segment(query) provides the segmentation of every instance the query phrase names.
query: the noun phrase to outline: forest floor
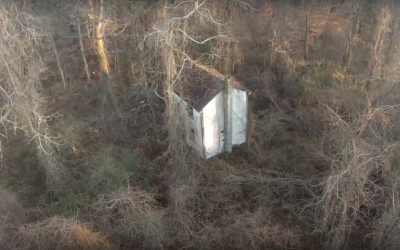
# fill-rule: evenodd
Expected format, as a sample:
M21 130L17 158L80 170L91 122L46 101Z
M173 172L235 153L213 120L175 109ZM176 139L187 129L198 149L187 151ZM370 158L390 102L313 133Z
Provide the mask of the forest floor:
M391 1L310 1L300 4L290 1L214 1L172 1L167 3L144 1L58 1L37 0L31 5L0 1L0 51L1 111L0 248L5 249L103 249L158 248L309 249L394 249L400 242L399 214L400 208L398 186L400 158L398 140L400 136L399 87L400 17L395 13L398 3ZM168 93L182 66L192 59L236 77L250 90L248 140L231 154L224 154L205 160L188 147L168 103ZM82 29L77 37L75 28L68 20L79 23Z

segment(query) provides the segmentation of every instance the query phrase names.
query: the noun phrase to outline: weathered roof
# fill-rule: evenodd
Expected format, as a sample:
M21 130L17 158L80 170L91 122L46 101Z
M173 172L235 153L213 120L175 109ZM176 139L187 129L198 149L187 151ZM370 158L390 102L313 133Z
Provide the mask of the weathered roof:
M221 91L224 85L225 76L218 71L198 63L194 63L184 68L181 73L175 85L175 92L189 104L199 111L209 102ZM233 88L245 91L247 90L233 77L231 77Z

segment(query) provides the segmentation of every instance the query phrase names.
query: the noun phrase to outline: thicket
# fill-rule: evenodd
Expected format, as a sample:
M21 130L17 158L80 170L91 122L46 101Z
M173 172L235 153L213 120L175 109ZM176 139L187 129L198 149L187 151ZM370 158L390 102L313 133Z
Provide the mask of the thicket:
M399 151L400 128L399 123L400 22L397 1L241 1L237 0L199 1L130 1L126 0L72 1L53 0L19 1L0 0L0 153L0 249L89 249L144 248L272 248L395 249L400 244ZM186 146L178 114L170 100L181 69L196 60L240 79L251 92L248 137L248 142L234 150L233 154L218 156L206 161Z

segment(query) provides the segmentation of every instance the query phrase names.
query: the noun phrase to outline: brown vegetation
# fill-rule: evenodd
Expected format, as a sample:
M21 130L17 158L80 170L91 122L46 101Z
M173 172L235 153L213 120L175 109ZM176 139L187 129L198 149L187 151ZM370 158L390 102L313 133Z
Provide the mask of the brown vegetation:
M357 248L395 249L400 244L399 149L400 132L399 91L399 19L396 11L400 6L396 1L254 1L225 0L211 1L89 1L10 1L0 0L0 120L1 124L0 179L0 249L42 249L191 248L196 249L229 248L239 249L256 248L352 249ZM193 63L201 63L240 80L251 91L248 142L234 150L233 154L220 155L206 161L186 146L178 113L170 101L173 91L186 92L201 88L192 85L182 90L179 80L184 80L186 67Z

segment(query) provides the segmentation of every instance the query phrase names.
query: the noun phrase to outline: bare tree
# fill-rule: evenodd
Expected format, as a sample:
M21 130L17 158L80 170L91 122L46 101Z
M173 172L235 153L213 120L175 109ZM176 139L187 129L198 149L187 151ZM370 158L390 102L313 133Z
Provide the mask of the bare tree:
M351 16L348 27L346 40L345 49L343 57L343 63L347 65L348 64L351 57L351 49L353 45L353 41L354 39L355 33L360 22L359 15L360 7L358 1L353 1L352 5Z
M65 92L67 89L66 82L63 69L62 68L61 62L59 56L59 52L58 54L57 48L53 37L51 34L49 35L52 47L54 52L57 65L61 78Z
M384 6L379 12L378 17L377 29L375 37L375 43L373 48L373 52L372 59L370 63L371 74L375 78L380 79L384 78L385 68L385 62L387 62L388 54L390 53L389 48L390 36L393 23L393 16L388 6Z
M213 17L207 5L206 1L201 2L197 1L181 1L173 6L166 4L159 14L159 21L153 28L152 32L146 36L146 40L151 40L161 55L163 66L165 73L164 87L167 107L166 114L166 122L168 130L168 137L171 172L169 178L169 194L174 214L178 219L178 223L182 224L184 229L179 233L186 237L190 237L194 229L191 223L190 212L186 210L187 205L190 200L196 184L196 178L193 173L188 157L189 152L184 139L187 124L180 118L180 106L172 99L174 91L181 76L182 69L187 66L188 62L196 62L201 58L190 55L187 49L189 44L203 45L213 40L225 39L227 35L223 33L224 30L220 29L221 23ZM214 34L206 37L202 37L192 31L196 30L199 23L203 25L209 29L213 28Z
M308 59L309 49L309 20L311 5L311 0L303 0L303 2L305 10L305 23L304 42L304 59L306 60Z
M107 17L105 17L104 0L100 0L98 3L98 12L95 11L95 7L92 0L88 0L87 4L89 11L88 15L90 19L95 25L94 37L96 46L96 50L98 55L100 67L102 82L103 82L102 86L104 91L104 95L103 104L109 103L116 110L118 110L117 102L114 91L112 87L112 76L111 74L109 60L107 55L107 51L105 43L105 33L107 25L109 21Z
M86 59L86 55L84 45L82 39L81 25L79 22L77 26L78 32L78 37L79 41L80 49L81 54L84 66L85 74L86 74L86 78L89 83L91 82L91 79L89 67ZM90 34L90 32L87 33Z
M46 175L48 184L52 185L60 181L63 176L64 171L59 158L56 152L56 148L58 144L57 138L51 136L50 129L46 121L53 116L46 115L45 106L45 101L39 90L41 86L40 80L45 68L39 52L40 44L46 37L46 32L40 27L40 23L34 18L26 12L20 10L13 4L6 4L1 3L0 12L0 43L0 79L3 84L0 88L3 102L1 108L1 121L5 128L15 130L20 130L24 132L27 140L34 143L40 164L43 168Z

